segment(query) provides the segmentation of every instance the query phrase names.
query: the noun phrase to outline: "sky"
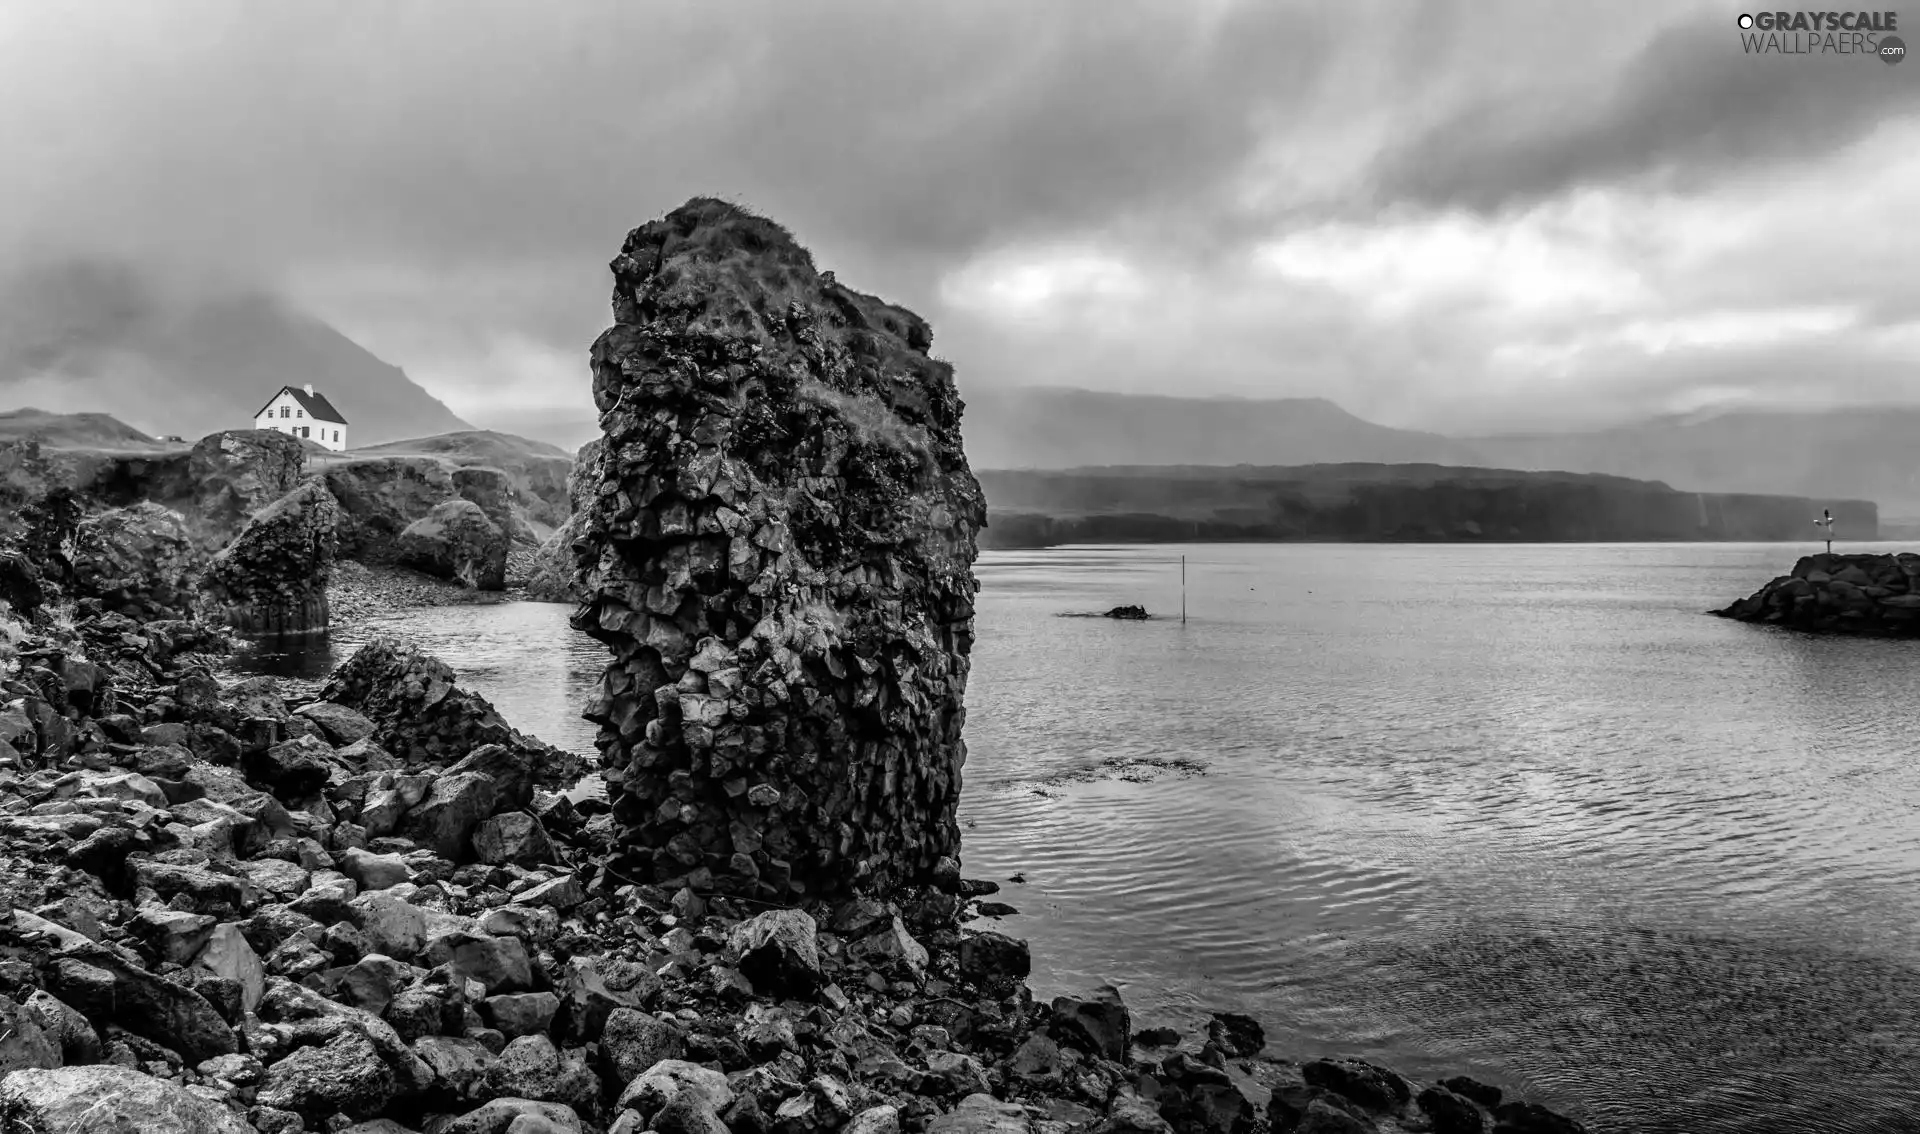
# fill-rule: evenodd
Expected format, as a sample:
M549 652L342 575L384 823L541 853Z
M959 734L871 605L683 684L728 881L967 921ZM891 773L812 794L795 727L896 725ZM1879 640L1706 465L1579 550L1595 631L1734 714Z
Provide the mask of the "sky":
M1865 55L1754 56L1742 52L1737 3L1444 0L1416 3L1193 0L769 0L354 3L15 0L0 13L0 258L114 254L180 277L258 282L318 313L482 426L592 416L585 352L608 319L608 263L627 231L697 195L725 196L785 223L841 281L920 311L966 391L1026 385L1245 397L1322 396L1382 423L1455 432L1576 427L1726 406L1920 402L1920 145L1920 61L1891 66Z

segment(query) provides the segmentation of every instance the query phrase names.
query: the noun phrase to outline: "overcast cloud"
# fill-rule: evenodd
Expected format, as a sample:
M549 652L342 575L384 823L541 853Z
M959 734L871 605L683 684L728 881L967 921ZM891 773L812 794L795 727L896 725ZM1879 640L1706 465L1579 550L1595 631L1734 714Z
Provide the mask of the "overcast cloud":
M1385 423L1454 430L1571 425L1722 404L1920 399L1920 295L1911 207L1920 197L1920 66L1849 57L1743 55L1731 4L1349 3L1069 0L452 3L28 3L0 9L0 257L112 251L170 271L263 280L298 298L479 424L508 424L534 410L590 417L584 352L607 318L605 266L627 230L700 193L731 197L783 221L847 282L922 311L966 389L1037 382L1135 391L1325 396Z

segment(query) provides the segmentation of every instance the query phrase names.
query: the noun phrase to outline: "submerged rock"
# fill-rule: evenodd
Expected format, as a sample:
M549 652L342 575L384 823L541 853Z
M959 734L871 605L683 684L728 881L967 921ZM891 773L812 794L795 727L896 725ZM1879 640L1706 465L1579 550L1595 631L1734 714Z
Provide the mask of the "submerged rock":
M1136 605L1120 605L1105 612L1104 617L1122 620L1147 620L1150 616L1143 606Z
M919 316L840 286L779 226L721 201L697 200L633 232L613 262L615 323L593 346L594 391L607 439L596 491L574 546L587 600L574 622L615 652L588 717L601 725L601 747L620 832L623 876L778 899L929 880L941 857L957 854L963 699L973 634L975 538L985 502L961 452L960 407L949 366L930 357L931 331Z

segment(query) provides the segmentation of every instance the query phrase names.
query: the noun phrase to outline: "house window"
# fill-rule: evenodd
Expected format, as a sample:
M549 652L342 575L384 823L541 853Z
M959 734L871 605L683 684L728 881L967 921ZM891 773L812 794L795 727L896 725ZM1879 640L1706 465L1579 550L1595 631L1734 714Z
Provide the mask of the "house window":
M301 427L301 433L302 437L311 437L311 431L310 427Z
M296 410L296 417L300 418L304 418L304 411L304 409Z
M336 443L340 441L340 432L336 429L333 434L333 439Z
M284 405L280 407L280 418L286 418L290 417L290 407L284 406Z

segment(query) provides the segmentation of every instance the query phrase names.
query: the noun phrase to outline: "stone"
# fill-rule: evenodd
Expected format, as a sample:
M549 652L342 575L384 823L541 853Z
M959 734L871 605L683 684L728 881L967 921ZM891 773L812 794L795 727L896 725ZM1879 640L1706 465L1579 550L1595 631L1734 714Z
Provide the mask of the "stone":
M629 1008L618 1008L609 1013L604 1030L599 1036L603 1075L611 1082L628 1083L663 1061L678 1061L686 1055L685 1035L680 1028L648 1013Z
M505 589L507 559L510 535L488 517L481 507L465 499L453 499L434 506L427 515L406 526L397 543L397 559L402 565L479 590L498 591Z
M1473 1103L1443 1088L1429 1086L1415 1097L1416 1104L1431 1124L1433 1134L1483 1134L1486 1128L1480 1111Z
M0 1079L0 1110L9 1120L8 1130L26 1134L84 1134L137 1131L141 1134L253 1134L252 1128L225 1108L177 1085L123 1067L96 1065L80 1067L17 1070Z
M616 1110L633 1110L646 1122L679 1098L690 1094L698 1096L715 1114L725 1110L733 1101L734 1093L725 1075L717 1071L678 1059L664 1059L652 1065L631 1080L621 1093L616 1104Z
M84 1014L44 990L35 990L22 1005L38 1027L59 1045L62 1063L68 1065L96 1063L101 1061L103 1050L98 1034Z
M644 1010L661 985L659 977L642 965L615 957L599 956L573 956L566 961L560 983L563 1002L563 1034L577 1040L600 1037L613 1010L622 1008Z
M486 745L497 744L518 753L538 783L571 786L582 771L580 759L514 731L485 698L458 687L453 669L404 641L379 637L365 645L337 669L321 692L322 698L354 709L376 723L372 741L410 768L453 765Z
M1442 1080L1439 1085L1457 1095L1490 1109L1500 1106L1504 1092L1499 1087L1483 1083L1466 1076L1458 1076Z
M436 779L426 798L406 813L402 826L409 836L444 858L457 861L467 857L469 841L478 825L492 813L498 791L492 778L482 773L463 773Z
M698 199L631 233L614 263L613 325L594 345L590 358L605 444L572 545L583 601L572 622L615 654L587 716L601 726L601 752L617 822L620 875L656 883L699 877L697 888L779 901L931 881L941 859L957 855L964 690L972 640L975 534L985 519L984 499L960 448L960 409L950 367L930 356L931 331L917 315L838 285L780 226L719 201Z
M843 1134L902 1134L898 1107L883 1104L871 1107L858 1113L843 1130Z
M434 1080L439 1088L459 1098L472 1098L479 1095L496 1057L477 1041L463 1037L431 1035L420 1037L411 1043L412 1050L432 1071Z
M472 837L475 856L481 862L498 865L510 863L525 866L536 866L554 860L554 847L544 827L536 817L517 811L495 815L479 824Z
M369 1038L356 1029L344 1029L322 1045L302 1047L270 1066L257 1097L260 1104L307 1115L311 1120L338 1113L359 1118L376 1117L398 1092L398 1081Z
M490 994L530 990L533 982L533 965L525 946L517 937L491 937L475 933L453 932L436 939L425 953L426 961L433 966L448 965L459 979L478 981Z
M1389 1113L1397 1111L1411 1101L1412 1093L1407 1083L1391 1070L1359 1060L1314 1060L1301 1066L1301 1075L1307 1084L1334 1092L1375 1113Z
M926 1127L928 1134L1028 1134L1033 1128L1024 1109L1015 1104L998 1100L985 1093L967 1095L953 1111L933 1118Z
M72 537L73 595L98 600L107 610L140 620L183 618L191 613L204 561L181 514L156 503L144 501L128 507L108 510L79 520Z
M559 1103L543 1102L520 1098L502 1098L492 1100L452 1121L442 1128L439 1134L583 1134L586 1128L577 1113L570 1107Z
M1258 1021L1249 1016L1228 1012L1213 1012L1208 1027L1209 1039L1227 1056L1235 1058L1252 1058L1257 1056L1265 1046L1265 1033Z
M318 725L328 741L337 746L349 746L371 737L376 729L374 723L364 715L349 707L328 701L316 701L294 710L295 714Z
M1031 973L1031 958L1028 943L998 933L983 931L963 935L960 944L960 966L962 975L976 982L992 986L1001 986L1024 979Z
M42 1025L42 1020L50 1013L31 1010L8 997L0 996L0 1075L27 1068L53 1069L62 1066L64 1059L63 1033L69 1028L64 1013L57 1015L51 1028Z
M337 548L338 504L322 483L309 481L254 514L234 539L215 556L205 575L205 586L226 609L230 624L240 633L270 635L318 633L329 626L327 586Z
M259 755L243 757L243 765L250 780L268 785L279 799L293 803L319 792L328 782L337 766L331 746L315 737L301 736L274 745Z
M195 967L221 978L233 981L240 987L242 1007L251 1013L264 995L267 974L264 964L245 936L242 927L229 921L214 928L207 943L193 963Z
M1378 1134L1378 1128L1370 1121L1330 1104L1322 1099L1313 1099L1306 1107L1297 1125L1293 1127L1295 1134Z
M212 1004L193 990L151 974L112 951L89 943L68 946L48 964L45 973L47 991L95 1020L110 1020L130 1032L173 1048L194 1063L237 1051L233 1032Z
M766 912L739 924L730 932L729 945L739 956L739 970L760 994L786 997L802 997L810 995L824 982L817 942L817 926L811 916L800 910L781 909Z
M409 982L414 974L411 967L392 957L374 953L359 958L341 974L338 987L341 999L376 1015L384 1014L392 1000Z
M1494 1108L1495 1127L1494 1134L1587 1134L1585 1125L1537 1104L1516 1102L1506 1102Z
M853 956L880 970L891 978L914 981L924 980L929 959L927 949L911 936L898 917L894 915L884 927L857 942L853 950Z
M490 1026L510 1038L534 1034L545 1034L550 1028L559 1009L560 1001L552 992L537 992L498 995L487 998L480 1003L481 1018Z
M362 893L385 890L410 881L413 874L404 857L398 854L376 854L360 848L349 848L340 856L341 872L355 881Z
M1126 1063L1131 1042L1130 1017L1117 989L1110 985L1103 985L1086 998L1058 997L1051 1004L1054 1033L1061 1041L1118 1063Z

